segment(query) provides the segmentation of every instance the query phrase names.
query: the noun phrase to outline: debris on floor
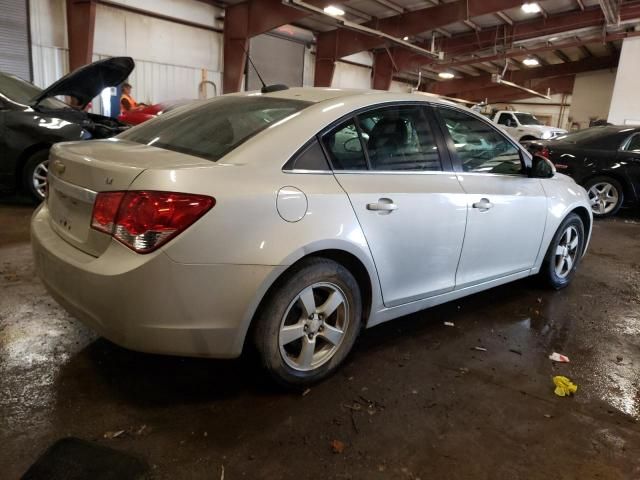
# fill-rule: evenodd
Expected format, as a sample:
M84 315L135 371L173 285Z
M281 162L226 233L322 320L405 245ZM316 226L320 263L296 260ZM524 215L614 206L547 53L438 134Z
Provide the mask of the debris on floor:
M509 352L519 355L522 355L522 352L520 350L516 349L512 349L514 348L510 349L509 348Z
M550 360L561 363L568 363L570 362L569 357L566 356L558 353L557 352L553 352L549 357Z
M558 396L562 397L569 396L576 393L578 386L575 384L568 378L564 376L556 376L552 378L556 387L554 393Z
M487 351L487 349L483 347L477 346L471 348L474 350L485 352Z
M445 321L444 324L446 326L453 327L455 326L454 322Z
M125 433L125 430L120 430L116 431L108 431L104 433L103 437L106 439L112 439L117 438L121 436Z
M342 454L347 446L342 441L334 439L331 443L331 449L333 453L338 454Z

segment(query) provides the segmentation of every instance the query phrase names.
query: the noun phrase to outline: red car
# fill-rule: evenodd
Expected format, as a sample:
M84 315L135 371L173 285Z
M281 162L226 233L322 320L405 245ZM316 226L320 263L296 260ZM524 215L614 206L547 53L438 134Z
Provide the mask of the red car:
M136 110L124 111L118 116L118 120L129 125L138 125L161 114L186 104L192 100L177 100L175 101L169 101L143 107Z

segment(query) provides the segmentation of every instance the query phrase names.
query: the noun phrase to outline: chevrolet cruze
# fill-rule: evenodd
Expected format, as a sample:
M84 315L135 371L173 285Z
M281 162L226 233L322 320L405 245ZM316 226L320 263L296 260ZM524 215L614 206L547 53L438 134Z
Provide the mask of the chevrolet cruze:
M239 356L246 347L255 346L267 371L283 384L303 386L328 376L346 358L362 328L535 274L557 289L570 283L590 238L592 218L586 191L542 157L531 157L524 149L481 116L455 104L426 95L365 91L293 88L269 93L252 92L225 96L179 108L111 139L57 144L51 149L47 198L32 218L32 240L38 273L53 296L76 317L113 342L134 350L166 354L226 358Z

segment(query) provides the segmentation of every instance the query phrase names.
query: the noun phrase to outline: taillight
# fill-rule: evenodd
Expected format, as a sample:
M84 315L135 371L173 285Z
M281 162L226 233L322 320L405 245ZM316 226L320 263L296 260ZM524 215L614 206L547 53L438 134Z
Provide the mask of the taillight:
M548 159L550 159L550 151L548 147L546 146L545 146L539 151L539 155L540 155Z
M100 192L95 200L91 227L109 234L138 253L148 253L156 249L186 229L215 205L215 199L208 196L169 192L147 191L131 191L127 192Z

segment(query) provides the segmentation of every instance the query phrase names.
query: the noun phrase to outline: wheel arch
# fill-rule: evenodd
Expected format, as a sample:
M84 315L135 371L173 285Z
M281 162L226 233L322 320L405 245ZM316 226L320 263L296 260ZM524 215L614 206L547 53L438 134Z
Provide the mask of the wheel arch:
M251 338L251 333L255 325L255 320L264 305L274 293L287 276L304 262L311 258L324 258L332 260L347 268L354 277L360 289L362 298L362 326L366 325L372 313L374 296L378 294L377 275L374 271L372 276L371 269L367 267L366 262L354 253L342 248L325 248L312 251L308 251L282 270L273 278L269 279L269 285L261 296L256 306L247 316L247 322L242 341L242 352L247 346L247 340Z
M529 134L522 136L519 140L519 142L533 140L539 140L539 138Z
M574 213L578 215L582 221L585 227L585 233L587 237L584 243L583 250L583 254L585 253L588 245L591 234L592 222L591 216L586 208L582 206L579 206L570 211L567 215Z
M48 150L52 147L52 143L46 142L39 142L31 145L22 151L17 160L16 163L15 177L17 185L22 185L22 177L25 165L29 158L35 154L41 151Z

